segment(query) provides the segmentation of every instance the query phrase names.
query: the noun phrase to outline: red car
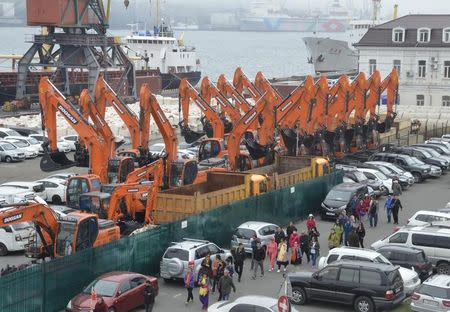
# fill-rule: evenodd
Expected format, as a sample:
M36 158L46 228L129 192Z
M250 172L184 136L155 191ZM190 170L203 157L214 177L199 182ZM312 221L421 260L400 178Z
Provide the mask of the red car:
M70 300L66 308L66 311L73 312L89 311L92 307L91 296L92 288L94 288L98 298L102 296L110 311L117 312L126 312L144 305L144 298L143 293L146 281L149 280L154 289L156 294L158 294L158 285L157 278L143 275L138 273L118 271L107 273L97 278L80 293Z

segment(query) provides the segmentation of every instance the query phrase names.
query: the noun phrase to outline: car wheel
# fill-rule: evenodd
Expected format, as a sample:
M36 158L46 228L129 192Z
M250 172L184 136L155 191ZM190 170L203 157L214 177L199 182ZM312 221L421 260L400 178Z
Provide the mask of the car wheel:
M0 256L6 256L8 254L8 250L6 246L2 243L0 243Z
M445 262L442 262L437 265L437 273L440 274L444 274L449 275L450 273L450 267L449 263Z
M376 309L374 309L374 305L372 301L369 297L363 296L356 298L355 302L354 303L354 310L357 312L372 312Z
M113 307L112 307L108 309L108 312L116 312L116 309Z
M62 201L60 197L61 196L55 195L52 198L52 204L59 205L63 202Z
M415 183L421 183L423 179L421 174L416 172L413 172L412 174L414 178Z
M300 305L304 305L307 301L307 297L306 292L303 287L293 287L292 292L292 296L290 299L290 300L293 304Z
M5 158L5 162L10 163L12 162L12 158L10 156L6 156Z

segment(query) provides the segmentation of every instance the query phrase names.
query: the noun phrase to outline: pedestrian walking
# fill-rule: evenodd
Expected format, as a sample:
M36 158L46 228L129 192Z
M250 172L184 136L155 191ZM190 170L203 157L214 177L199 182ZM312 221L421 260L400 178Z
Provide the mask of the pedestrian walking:
M103 298L102 297L98 297L93 312L108 312L108 307ZM151 311L151 310L152 309L148 310Z
M145 311L147 312L151 312L153 308L154 303L156 294L155 295L155 290L151 284L147 279L146 284L146 285L144 289L144 297Z
M328 246L329 250L330 250L339 246L340 244L340 238L338 234L336 232L334 228L331 228L330 233L328 237Z
M339 244L334 247L339 247L337 246L341 245L343 238L343 227L340 223L338 219L337 218L334 224L333 223L332 229L334 229L335 233L339 239L338 243Z
M252 257L251 266L251 270L253 270L254 266L254 255L256 250L256 246L259 241L260 243L260 240L258 239L256 234L254 234L250 240L250 243L252 251Z
M398 196L394 196L394 199L392 203L392 212L394 224L397 224L398 226L398 216L399 210L403 208L400 200Z
M359 199L355 196L353 196L350 201L349 208L350 206L350 211L351 215L357 216L357 207L359 203Z
M314 214L309 214L306 224L307 226L308 232L312 230L314 228L316 228L317 224L316 226L316 221L313 215Z
M276 245L280 244L280 243L282 239L286 239L286 236L283 230L279 227L276 231L274 236L275 240L275 242L278 244Z
M224 275L220 278L218 285L219 290L220 288L221 298L217 301L225 300L229 300L230 293L232 288L234 293L235 291L236 293L236 288L230 275L230 273L227 269L224 271Z
M310 261L310 237L303 231L300 236L300 259L304 258L303 257L303 255L306 255L307 262L309 263Z
M346 210L343 210L339 215L337 219L338 219L340 226L341 224L342 228L348 219L347 215Z
M234 260L235 270L238 276L238 282L242 281L241 280L244 264L244 262L246 258L246 253L244 247L242 243L239 243L238 247L235 249L234 256Z
M277 254L278 249L278 245L275 240L275 238L272 238L267 245L267 255L269 259L269 272L273 272L274 270L275 261Z
M258 242L257 245L257 247L255 251L254 260L255 263L253 273L253 279L256 279L256 275L258 267L260 267L261 271L261 277L265 276L264 275L264 267L263 267L265 256L265 251L262 247L260 242Z
M350 216L350 222L354 230L355 228L355 231L358 226L357 222L356 221L355 216L351 215L353 216Z
M364 244L365 230L364 226L362 222L360 222L360 223L356 231L356 232L358 236L359 244L361 248L364 248Z
M348 240L348 246L353 247L359 248L359 237L357 233L356 234L356 229L353 228L349 235Z
M290 247L289 243L290 241L290 237L294 231L297 231L297 229L293 223L292 221L291 221L286 229L286 231L287 241L286 239L288 249L288 251Z
M320 247L319 242L318 242L316 237L312 237L312 238L310 242L310 253L311 257L312 267L315 267L316 265L316 260L318 259L319 255Z
M402 188L399 182L398 176L393 179L392 187L393 193L394 198L395 196L400 197L398 196L402 195Z
M222 257L218 254L217 254L213 264L213 269L212 267L213 273L213 280L212 293L215 293L216 287L217 284L220 278L223 274L225 268L225 264L221 258Z
M199 299L202 305L202 310L206 310L205 311L208 309L209 301L209 285L208 276L205 274L204 274L200 277L199 288Z
M379 211L378 203L377 201L373 199L370 204L369 213L369 223L370 227L376 227L378 222L378 209Z
M286 271L286 268L288 264L287 251L287 244L285 240L282 240L278 246L277 261L278 270L277 271L279 274L282 264L284 267L284 271Z
M296 242L298 247L300 242L300 237L296 230L294 230L293 233L291 233L289 240L289 247L292 248L293 248Z
M391 221L392 211L393 197L390 195L388 195L386 199L384 205L385 210L386 208L387 222L390 223Z
M198 279L197 283L199 283L201 278L202 278L203 274L206 274L208 277L208 282L211 283L212 283L213 275L212 265L211 261L210 254L207 254L202 261L201 266L198 273Z
M301 264L302 261L301 256L301 252L298 244L296 240L293 245L291 247L291 251L290 264L294 265Z
M347 218L346 222L343 227L343 237L344 235L343 241L343 245L348 246L349 246L348 241L349 236L352 230L353 230L353 226L351 222L351 218ZM352 215L351 217L353 217Z
M188 295L185 303L188 304L189 302L194 300L192 291L195 285L194 272L193 274L194 263L195 265L194 261L190 261L188 264L188 269L184 277L184 284L187 290Z

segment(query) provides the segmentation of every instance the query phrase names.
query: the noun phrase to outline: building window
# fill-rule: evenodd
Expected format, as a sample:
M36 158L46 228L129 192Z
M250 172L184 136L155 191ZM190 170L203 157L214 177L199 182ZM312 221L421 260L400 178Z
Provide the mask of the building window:
M369 62L369 75L372 75L376 70L376 60L374 59L370 59Z
M392 38L393 42L404 42L405 34L405 30L402 28L394 28Z
M444 78L450 78L450 61L444 61Z
M430 40L430 29L428 28L420 28L422 29L418 29L418 42L425 43L429 42Z
M444 28L443 31L443 42L446 43L450 43L450 27L448 28Z
M450 105L450 96L442 96L442 106L449 107Z
M393 60L393 66L396 70L399 76L400 76L401 70L401 60Z
M417 95L416 98L416 102L417 106L424 106L424 95Z
M425 78L426 74L426 62L425 60L422 60L418 61L418 77L421 78Z

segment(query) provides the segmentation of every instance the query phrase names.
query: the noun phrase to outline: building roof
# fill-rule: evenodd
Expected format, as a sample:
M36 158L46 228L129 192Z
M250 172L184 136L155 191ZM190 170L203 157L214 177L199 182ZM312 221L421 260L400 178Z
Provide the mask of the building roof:
M366 46L383 47L450 47L450 43L446 43L442 41L442 32L444 28L450 27L450 14L413 14L401 17L379 25L369 29L359 42L354 45L358 47ZM419 28L430 28L431 32L430 41L425 43L419 42L417 40L417 32ZM404 42L392 42L392 30L398 27L405 29L405 37Z

